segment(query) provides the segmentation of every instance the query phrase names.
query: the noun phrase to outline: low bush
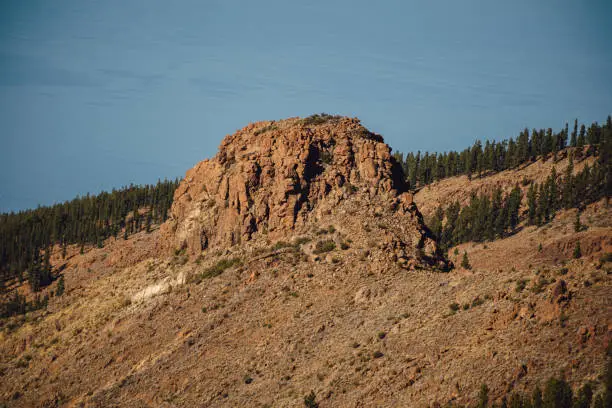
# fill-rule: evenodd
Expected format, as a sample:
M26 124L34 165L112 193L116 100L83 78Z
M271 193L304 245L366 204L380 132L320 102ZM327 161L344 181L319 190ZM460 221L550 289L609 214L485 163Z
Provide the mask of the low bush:
M322 241L318 241L313 252L313 253L318 254L329 252L335 249L336 247L336 243L332 240L326 240Z

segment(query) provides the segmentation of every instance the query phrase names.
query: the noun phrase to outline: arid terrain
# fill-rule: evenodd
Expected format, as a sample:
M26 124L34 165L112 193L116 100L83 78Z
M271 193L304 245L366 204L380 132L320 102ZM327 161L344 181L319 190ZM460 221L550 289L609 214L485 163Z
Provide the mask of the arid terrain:
M541 227L520 225L518 233L492 242L463 244L448 250L452 269L423 222L440 203L468 200L471 192L499 186L509 190L524 178L541 181L549 176L553 160L541 161L481 178L453 177L426 186L414 195L407 191L401 171L381 137L364 129L357 119L339 118L318 124L296 118L251 124L223 140L218 155L191 168L176 191L169 221L124 239L109 238L102 249L69 246L65 260L57 247L51 262L65 276L65 294L51 298L47 309L2 320L0 339L0 401L10 407L52 406L133 407L304 407L304 397L312 391L320 407L426 407L450 403L474 404L482 383L488 384L492 401L516 390L529 392L552 376L564 377L574 389L591 380L599 392L608 346L612 337L612 263L604 256L612 251L612 215L603 199L582 211L583 231L575 232L575 209L559 211L551 222ZM568 160L561 155L555 169L561 173ZM575 241L581 244L582 256L574 260ZM460 267L465 250L472 269ZM577 172L591 158L574 164ZM26 283L18 289L29 296ZM56 281L42 293L56 289Z

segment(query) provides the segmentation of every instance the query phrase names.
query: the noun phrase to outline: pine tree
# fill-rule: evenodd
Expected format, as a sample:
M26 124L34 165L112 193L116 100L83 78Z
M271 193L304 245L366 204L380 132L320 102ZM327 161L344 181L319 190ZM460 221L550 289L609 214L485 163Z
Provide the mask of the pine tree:
M568 133L568 124L566 121L564 129L561 135L559 148L562 149L563 149L567 147L569 131Z
M573 408L590 408L593 396L593 391L591 385L587 382L579 391L573 404Z
M572 391L570 386L563 380L551 378L547 383L544 393L543 400L543 408L572 408Z
M530 226L536 224L537 207L536 194L536 189L532 183L529 188L527 196L528 204L528 222Z
M577 145L577 139L578 127L578 123L577 119L575 119L573 133L572 131L570 142L570 147L576 147Z
M517 156L516 163L520 164L524 162L528 159L529 153L529 133L527 129L521 132L517 140L517 147L516 152Z
M457 221L459 217L460 208L460 204L456 201L449 205L446 210L446 223L443 228L442 238L442 242L445 248L449 248L457 243L457 233L456 229Z
M522 196L521 189L517 183L514 188L511 192L507 200L508 204L508 225L513 231L519 223L519 212Z
M584 124L582 124L580 128L580 133L579 133L576 146L579 148L585 147L584 146L586 142L585 135L586 132Z
M462 260L461 265L464 269L471 269L471 266L469 262L468 256L466 251L465 250L463 256Z
M574 184L573 175L573 154L570 152L568 159L568 163L563 180L563 204L564 208L568 209L572 207L574 203L573 191L574 189L573 182Z
M557 177L556 170L554 166L553 167L551 173L548 179L548 187L549 197L548 195L549 201L548 206L550 213L550 219L554 218L556 211L558 207L558 196Z
M542 183L539 190L536 217L536 224L540 226L548 221L549 208L548 210L548 191L546 183Z
M581 224L580 217L580 213L578 210L576 213L576 216L574 224L574 228L575 232L579 232L583 230L583 225Z
M573 253L573 257L574 259L578 259L582 257L582 254L580 245L580 241L576 241Z
M543 399L542 392L539 386L536 386L533 392L532 397L532 402L533 408L542 408L543 406Z
M436 210L430 221L427 224L432 234L436 240L440 241L442 234L442 224L444 215L444 211L440 205Z
M488 394L489 390L486 384L482 384L479 392L477 408L487 408L488 406Z
M542 155L542 141L541 134L534 128L532 131L532 142L531 140L532 152L532 153L535 159L536 158L541 155Z
M496 226L496 222L502 210L502 193L501 188L497 187L493 192L491 203L491 209L486 228L487 234L487 239L493 240L499 235Z
M55 294L57 295L55 296L61 296L64 292L65 288L64 283L64 278L62 274L59 279L57 285Z

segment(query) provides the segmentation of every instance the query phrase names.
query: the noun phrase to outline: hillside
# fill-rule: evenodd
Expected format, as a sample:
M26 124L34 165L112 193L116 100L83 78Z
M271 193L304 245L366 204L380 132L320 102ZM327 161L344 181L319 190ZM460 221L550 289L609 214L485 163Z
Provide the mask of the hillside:
M483 193L491 195L495 188L499 187L507 194L515 185L519 185L523 193L522 205L526 208L527 198L527 193L530 183L544 183L554 169L559 174L564 174L568 165L570 153L576 155L577 148L566 148L559 153L556 161L551 156L546 157L540 156L536 160L523 163L515 168L495 173L485 173L480 177L476 175L469 178L465 175L446 178L420 188L414 197L416 204L425 217L430 217L438 206L445 206L457 200L464 205L468 203L472 193L479 194ZM574 174L583 170L586 165L592 166L595 161L595 157L582 156L579 160L573 161Z
M446 200L468 201L471 192L493 185L512 186L521 179L545 180L552 164L544 161L487 176L449 178L424 187L413 198L384 139L362 127L357 119L317 116L251 124L223 140L218 155L191 168L176 190L167 222L123 239L107 238L102 248L87 248L81 255L79 245L69 245L65 259L56 245L50 263L65 277L65 294L51 297L47 308L3 319L0 337L0 401L11 407L48 406L128 406L132 407L215 406L304 407L304 397L312 391L320 407L403 406L420 407L475 404L482 384L488 384L490 399L498 401L513 391L529 392L552 376L564 377L575 390L591 381L597 394L603 393L603 373L612 333L611 212L604 199L589 205L580 216L586 229L574 232L575 209L563 210L542 227L524 225L509 237L485 243L465 243L448 250L455 267L451 270L422 218ZM460 267L464 250L472 269ZM581 242L582 256L574 258L575 242ZM57 291L57 280L40 293ZM17 289L31 297L26 284ZM575 164L576 171L592 158ZM564 158L555 166L562 172Z

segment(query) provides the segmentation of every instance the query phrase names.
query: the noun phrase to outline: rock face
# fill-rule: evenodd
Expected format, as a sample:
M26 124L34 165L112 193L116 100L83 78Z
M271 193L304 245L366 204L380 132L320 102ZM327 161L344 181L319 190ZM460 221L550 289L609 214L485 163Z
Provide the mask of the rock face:
M286 238L304 231L321 222L343 201L359 196L368 203L365 207L380 205L399 217L405 238L390 238L389 248L412 248L409 252L435 259L439 255L435 243L430 237L406 187L402 171L381 136L370 132L360 124L359 119L316 115L305 119L295 118L274 122L260 122L249 125L224 139L216 157L201 162L187 172L184 179L176 190L169 220L162 227L163 241L168 242L171 249L186 248L191 255L212 248L225 248L254 240L259 237ZM368 216L367 208L360 208L353 221L359 222Z

